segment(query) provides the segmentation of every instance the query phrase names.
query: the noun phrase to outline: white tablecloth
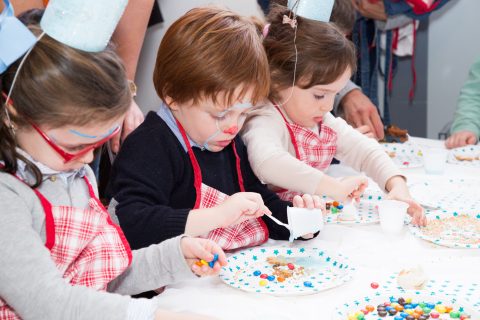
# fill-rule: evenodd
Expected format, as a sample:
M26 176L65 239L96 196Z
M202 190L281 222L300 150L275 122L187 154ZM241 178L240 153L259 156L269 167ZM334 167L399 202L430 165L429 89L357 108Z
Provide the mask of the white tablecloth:
M340 287L309 296L277 297L267 295L247 293L226 285L217 277L206 278L177 284L168 287L165 292L156 298L160 306L175 311L194 312L214 316L220 319L257 319L266 320L301 319L308 320L329 319L336 306L356 297L373 294L375 290L370 287L371 282L376 282L383 286L392 275L405 267L419 265L424 269L430 279L438 281L448 280L452 283L480 283L480 249L453 249L440 247L416 238L406 228L400 236L389 236L382 232L379 225L359 226L327 225L317 238L308 242L297 241L292 244L287 242L269 240L264 246L280 245L291 246L318 247L341 253L349 257L356 270L353 280ZM445 176L456 177L480 178L480 169L447 164ZM421 148L436 147L443 147L443 142L419 138L411 138L412 142ZM353 174L352 169L339 165L331 167L330 174L338 176ZM407 177L426 175L423 168L402 170Z

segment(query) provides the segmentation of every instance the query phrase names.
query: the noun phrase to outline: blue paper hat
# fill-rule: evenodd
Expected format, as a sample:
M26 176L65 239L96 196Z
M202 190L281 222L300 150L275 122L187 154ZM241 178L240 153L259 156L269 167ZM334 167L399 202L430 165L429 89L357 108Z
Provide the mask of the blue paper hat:
M23 55L36 43L37 39L33 33L21 22L15 17L13 8L9 0L3 0L5 7L0 16L0 74L2 74L9 66Z
M51 0L48 5L41 20L40 25L45 33L56 40L74 48L91 52L98 52L104 50L108 44L117 24L121 17L127 4L128 0Z
M297 15L309 19L325 22L329 22L335 0L288 0L288 8L293 11Z

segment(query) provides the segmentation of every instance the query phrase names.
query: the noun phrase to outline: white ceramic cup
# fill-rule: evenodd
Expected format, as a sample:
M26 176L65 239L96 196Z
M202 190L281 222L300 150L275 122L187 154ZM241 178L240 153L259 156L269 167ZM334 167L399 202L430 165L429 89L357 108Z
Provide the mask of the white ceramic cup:
M401 232L403 228L404 224L404 220L409 206L407 203L395 200L382 200L378 205L378 211L380 220L380 224L383 231L387 233L393 234L397 234Z
M422 150L424 162L425 170L427 174L443 174L445 170L448 153L448 150L439 148L427 148Z

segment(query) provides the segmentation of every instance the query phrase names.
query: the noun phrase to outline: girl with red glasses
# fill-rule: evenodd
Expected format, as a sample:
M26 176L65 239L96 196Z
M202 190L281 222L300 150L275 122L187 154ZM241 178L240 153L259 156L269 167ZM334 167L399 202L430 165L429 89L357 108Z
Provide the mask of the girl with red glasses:
M93 152L117 133L131 101L130 92L121 61L110 48L100 52L85 52L71 48L42 33L38 26L32 25L28 29L14 21L14 27L25 35L32 32L38 38L32 50L9 65L0 66L0 134L0 319L206 319L202 317L175 314L157 308L153 300L133 299L127 296L155 289L179 279L217 273L226 260L223 250L210 240L179 236L141 250L132 251L121 229L112 220L98 199L95 179L92 171L87 165L93 158ZM195 265L199 258L212 262L216 254L218 259L212 267ZM5 26L0 32L9 32Z

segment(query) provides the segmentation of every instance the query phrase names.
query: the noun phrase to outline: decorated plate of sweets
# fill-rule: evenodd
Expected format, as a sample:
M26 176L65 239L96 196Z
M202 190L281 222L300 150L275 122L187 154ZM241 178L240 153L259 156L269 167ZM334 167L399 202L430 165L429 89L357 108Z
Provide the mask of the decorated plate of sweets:
M385 151L388 155L399 168L414 168L423 166L423 156L422 151L418 148L410 144L385 143L381 143Z
M341 285L350 280L355 269L351 266L349 261L345 256L318 248L262 247L255 247L238 252L228 257L228 265L222 268L220 275L221 280L231 286L248 292L269 294L279 296L289 296L313 294L322 291Z
M345 204L337 201L333 201L326 199L326 205L327 213L325 216L325 223L332 224L361 225L379 223L379 217L376 204L384 198L384 193L376 186L369 187L360 198L360 201L351 205L351 210L345 210L348 209Z
M480 181L472 179L456 178L451 178L449 179L423 179L417 182L409 183L409 188L413 197L422 204L434 208L440 208L445 210L473 214L480 212L480 197L478 197L478 190L480 190Z
M438 210L433 211L429 210L425 210L428 222L426 227L409 226L411 232L416 236L420 238L431 242L438 245L455 248L467 248L480 249L480 212L476 215Z
M460 165L476 167L480 167L480 145L471 145L468 146L457 148L451 150L448 156L447 162Z
M480 319L480 314L473 308L468 300L458 300L453 296L444 296L433 293L424 293L420 291L394 291L390 292L386 291L384 293L378 292L373 295L361 297L343 304L335 309L332 320L387 319L401 320L430 319L469 319L473 320Z

